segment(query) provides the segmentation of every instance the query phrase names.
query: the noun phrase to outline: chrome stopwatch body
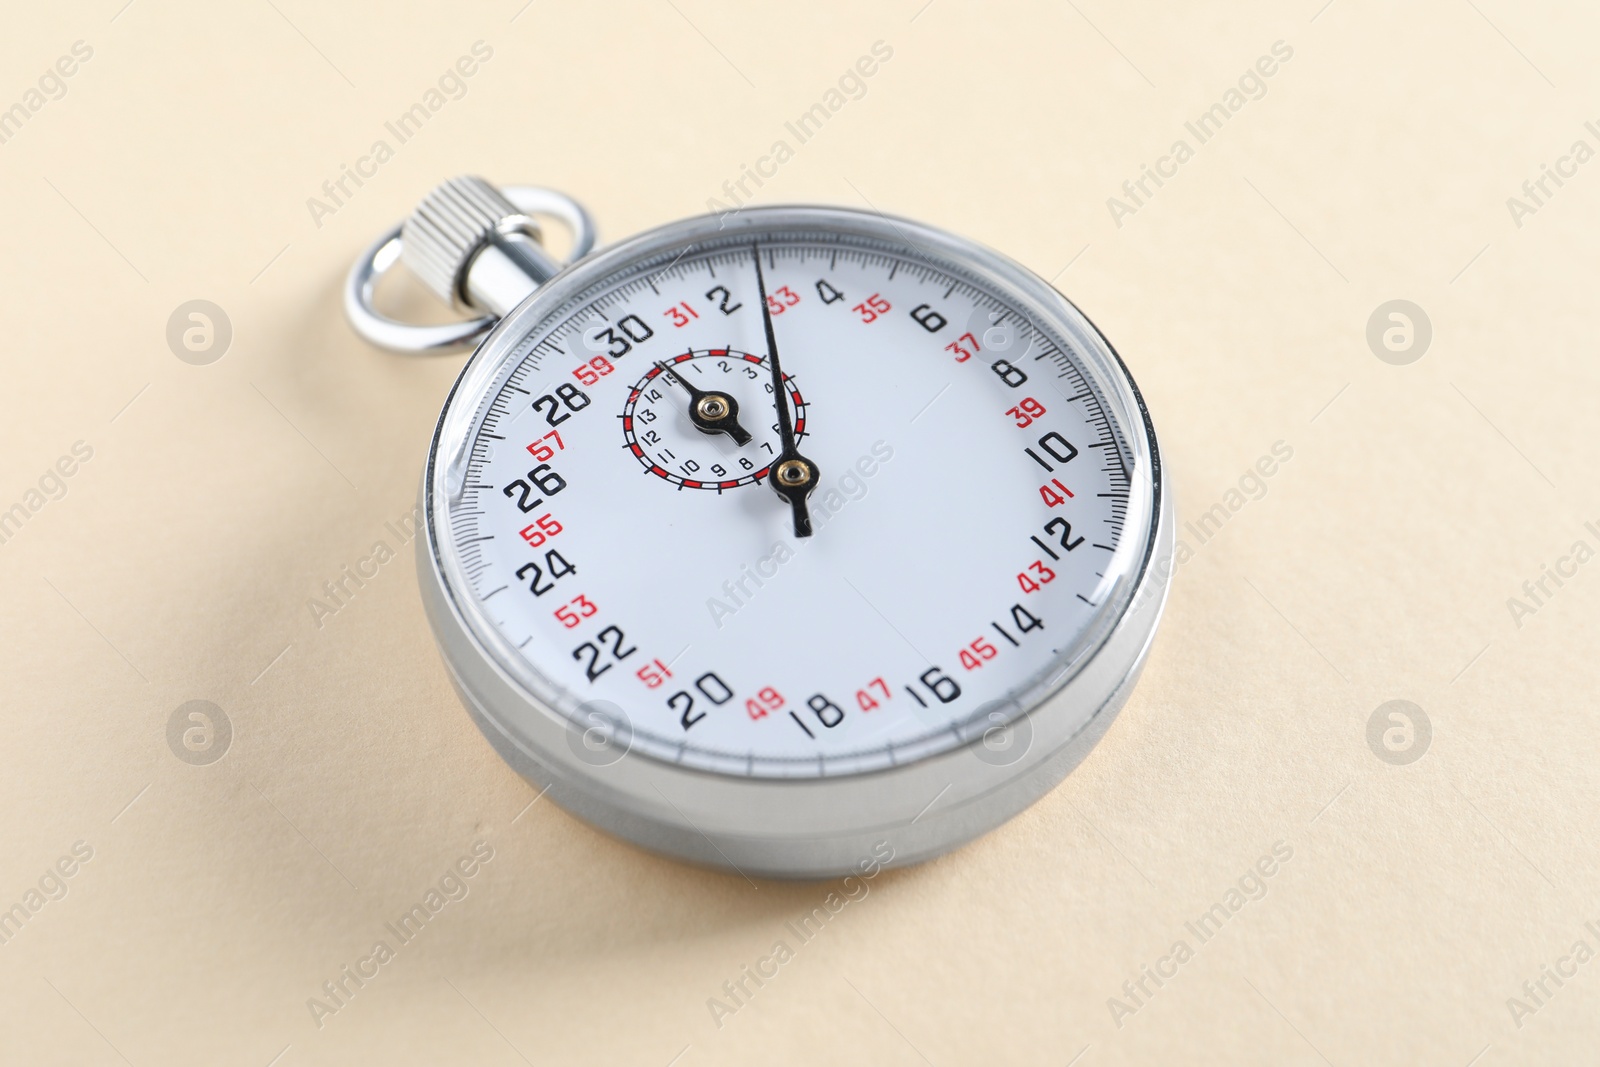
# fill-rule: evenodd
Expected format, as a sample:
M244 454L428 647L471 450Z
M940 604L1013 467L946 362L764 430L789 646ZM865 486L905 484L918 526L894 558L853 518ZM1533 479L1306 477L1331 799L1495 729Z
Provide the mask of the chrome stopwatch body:
M819 878L875 862L911 863L942 853L1015 815L1057 784L1103 735L1131 688L1156 630L1170 575L1172 511L1152 422L1124 365L1090 322L1045 282L1001 255L928 226L851 210L796 206L685 220L640 235L525 283L532 289L485 336L447 399L426 462L418 565L425 606L463 703L500 755L567 810L651 850L752 875ZM472 252L529 226L498 227L488 211L434 267L435 284L466 308L493 307L473 279Z

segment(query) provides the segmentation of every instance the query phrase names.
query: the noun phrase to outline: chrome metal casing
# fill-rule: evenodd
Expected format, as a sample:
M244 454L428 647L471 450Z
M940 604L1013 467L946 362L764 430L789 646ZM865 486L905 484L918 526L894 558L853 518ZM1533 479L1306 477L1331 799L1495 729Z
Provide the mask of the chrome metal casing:
M910 221L834 207L773 207L683 220L644 233L573 263L509 313L480 344L451 391L430 447L421 490L425 535L417 540L419 579L426 610L454 683L473 720L505 760L569 812L646 849L753 877L819 878L848 873L892 850L892 865L916 864L965 843L1017 815L1061 781L1104 735L1134 685L1154 636L1170 584L1174 519L1153 423L1125 365L1091 322L1049 284L1010 259L970 241ZM1048 692L1003 727L1027 736L1025 751L1009 762L981 758L988 734L958 748L886 770L809 779L744 777L692 769L633 750L606 767L578 758L570 739L580 726L539 696L539 682L471 597L449 541L444 465L470 428L475 403L526 337L596 282L643 260L742 231L786 230L829 229L907 245L1019 299L1051 317L1046 325L1070 345L1116 409L1144 498L1122 534L1137 556L1069 667Z

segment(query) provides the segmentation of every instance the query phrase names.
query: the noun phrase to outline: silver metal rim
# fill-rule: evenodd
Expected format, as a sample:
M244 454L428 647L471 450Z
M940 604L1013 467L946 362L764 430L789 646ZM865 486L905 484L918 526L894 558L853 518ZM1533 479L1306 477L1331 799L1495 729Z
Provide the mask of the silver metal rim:
M384 315L372 306L377 282L400 260L402 223L392 228L368 247L353 264L344 288L345 313L355 331L369 342L392 351L413 354L445 354L475 345L491 332L498 317L487 315L459 322L433 325L410 324ZM591 216L581 204L559 191L532 186L509 186L500 190L523 214L548 216L560 220L571 233L573 244L565 262L569 264L587 255L593 248L597 233Z
M1174 520L1153 425L1125 366L1093 324L1043 280L997 252L920 224L845 209L796 207L753 209L724 223L711 216L680 221L632 238L555 279L505 318L468 362L441 414L421 486L426 535L418 540L419 579L426 607L454 681L473 719L506 761L573 813L643 847L713 867L776 877L821 877L847 872L888 844L896 865L931 858L991 829L1037 800L1081 761L1104 733L1130 690L1153 638L1169 585ZM469 412L524 336L594 281L641 257L722 233L727 227L838 228L934 250L1067 322L1095 350L1081 353L1097 381L1116 397L1133 453L1149 463L1151 491L1147 528L1141 520L1142 551L1119 615L1112 616L1098 645L1061 689L1023 715L1032 744L1013 764L999 767L973 754L980 741L911 763L865 774L807 780L739 777L690 769L635 753L603 768L576 758L569 733L578 727L534 695L516 667L508 668L478 612L455 595L441 523L446 523L442 441Z

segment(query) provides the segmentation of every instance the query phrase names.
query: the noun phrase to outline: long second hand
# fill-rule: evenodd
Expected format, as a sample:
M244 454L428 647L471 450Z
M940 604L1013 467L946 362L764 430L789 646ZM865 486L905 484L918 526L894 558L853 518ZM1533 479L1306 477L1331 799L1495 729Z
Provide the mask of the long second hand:
M768 481L777 494L789 503L792 509L795 537L810 537L813 531L806 500L819 483L820 478L817 466L798 451L789 411L785 381L781 368L772 317L768 303L758 245L752 244L752 253L756 268L758 292L771 368L775 407L782 450L770 469Z

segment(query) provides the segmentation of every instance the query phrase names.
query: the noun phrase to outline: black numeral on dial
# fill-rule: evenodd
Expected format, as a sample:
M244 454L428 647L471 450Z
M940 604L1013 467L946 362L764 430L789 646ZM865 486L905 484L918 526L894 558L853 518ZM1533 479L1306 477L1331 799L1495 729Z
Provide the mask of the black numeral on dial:
M524 565L515 572L518 578L529 582L529 590L536 596L542 596L555 588L555 582L566 576L577 573L576 567L565 560L558 551L553 549L545 552L545 564L543 568L538 564L531 562ZM550 581L544 581L547 571Z
M1037 446L1060 464L1068 463L1079 454L1077 449L1057 431L1050 431L1038 439ZM1047 471L1053 472L1056 468L1031 448L1024 448L1025 453Z
M715 672L707 672L695 680L694 687L703 699L715 706L720 706L733 699L733 692ZM680 712L679 720L685 731L707 716L706 710L694 712L695 696L685 690L673 694L667 699L668 708Z
M819 279L815 284L816 291L825 305L844 299L844 293L832 285L825 279Z
M742 307L742 303L735 303L730 305L731 291L726 287L719 284L706 292L706 299L716 302L719 311L726 315L730 315Z
M947 324L947 318L926 304L920 304L910 312L910 317L930 333L937 332Z
M1004 359L991 363L991 369L1008 387L1017 388L1026 383L1028 378L1025 372Z
M507 498L515 497L519 510L524 513L529 513L544 503L546 497L534 497L533 492L534 485L547 496L554 496L568 486L564 479L547 464L541 464L527 473L527 480L518 479L503 487L503 493Z
M947 675L938 667L931 667L919 676L919 681L941 704L949 704L961 696L961 688L955 680ZM924 708L929 706L916 689L909 685L903 688Z
M636 646L622 647L625 639L624 632L617 626L607 626L599 632L594 642L585 642L573 650L572 658L582 663L586 657L585 672L591 684L618 662L637 652ZM608 637L612 647L606 648ZM602 664L602 659L609 660Z
M555 389L553 394L543 394L532 402L533 409L544 414L545 420L549 426L554 427L571 418L572 414L589 406L591 402L590 398L572 383L564 383Z

